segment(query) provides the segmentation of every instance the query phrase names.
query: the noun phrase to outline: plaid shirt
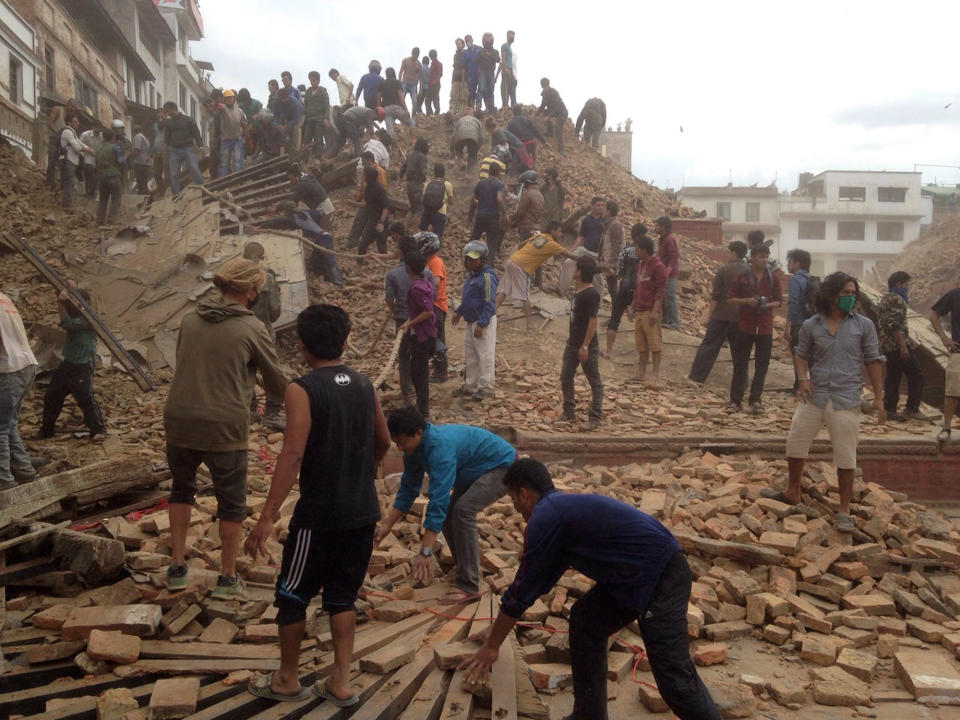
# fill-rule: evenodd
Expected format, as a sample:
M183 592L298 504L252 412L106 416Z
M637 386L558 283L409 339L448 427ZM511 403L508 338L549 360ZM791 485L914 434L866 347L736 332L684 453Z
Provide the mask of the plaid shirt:
M895 352L899 351L899 346L893 334L898 331L902 333L905 341L909 342L909 331L907 321L907 304L897 293L889 292L884 295L879 304L877 314L877 323L879 335L880 349L883 353Z

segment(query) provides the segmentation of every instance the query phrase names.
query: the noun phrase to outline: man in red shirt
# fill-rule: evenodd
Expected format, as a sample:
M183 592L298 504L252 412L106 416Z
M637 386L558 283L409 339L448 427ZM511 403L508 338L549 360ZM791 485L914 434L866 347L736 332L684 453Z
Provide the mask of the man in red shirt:
M670 329L679 330L679 319L677 305L677 286L679 271L679 259L678 244L676 238L672 233L672 221L670 217L664 216L656 219L656 229L659 236L658 255L667 269L667 283L663 303L663 311L662 326Z
M667 269L660 257L654 255L653 239L645 235L636 239L637 266L636 287L634 293L633 307L635 311L635 343L639 359L636 379L639 383L646 381L647 362L652 354L652 383L659 381L659 373L662 343L660 326L665 289L667 284Z
M756 345L754 374L749 397L751 411L758 415L764 413L761 399L772 348L773 310L783 305L780 284L767 265L770 251L768 246L758 245L751 249L749 267L731 282L729 293L729 303L739 308L737 336L733 350L733 374L730 391L730 401L725 409L727 413L739 412L746 387L749 361L752 347Z

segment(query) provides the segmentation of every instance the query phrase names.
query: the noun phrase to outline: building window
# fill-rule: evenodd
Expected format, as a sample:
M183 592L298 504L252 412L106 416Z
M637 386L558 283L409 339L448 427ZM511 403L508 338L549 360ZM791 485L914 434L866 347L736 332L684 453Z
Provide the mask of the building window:
M187 92L185 86L181 83L179 86L179 109L186 114L187 110Z
M907 189L906 188L888 187L878 187L878 202L897 202L901 203L905 202Z
M745 222L759 222L760 210L760 203L756 202L747 202L745 205Z
M197 109L198 109L196 100L193 96L190 99L190 116L196 123L197 119Z
M53 92L55 88L55 74L54 49L47 43L44 48L45 78L45 85L48 92Z
M803 240L824 240L826 237L826 221L800 220L798 224L798 239Z
M877 241L902 242L904 238L904 224L901 222L878 222L877 229Z
M99 114L98 103L98 94L93 84L76 73L74 77L75 85L75 95L81 104L90 109L92 115L96 118Z
M9 77L8 81L9 93L9 99L12 104L17 105L22 101L23 64L11 54L9 57Z
M839 186L839 200L844 201L856 201L863 202L866 198L866 187L843 186Z
M837 239L843 241L861 241L865 240L865 223L861 221L838 221Z
M843 259L842 258L837 260L837 270L853 277L860 277L863 273L863 260Z
M731 202L717 202L716 207L716 216L725 221L731 221Z

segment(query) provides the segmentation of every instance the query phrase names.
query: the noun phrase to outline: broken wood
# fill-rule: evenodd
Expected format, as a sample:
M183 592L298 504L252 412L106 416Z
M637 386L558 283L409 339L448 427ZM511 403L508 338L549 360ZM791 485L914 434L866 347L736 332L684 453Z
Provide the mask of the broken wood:
M515 651L512 633L503 645L497 659L491 669L492 699L491 710L492 716L500 720L517 720L518 714L517 688L515 666Z

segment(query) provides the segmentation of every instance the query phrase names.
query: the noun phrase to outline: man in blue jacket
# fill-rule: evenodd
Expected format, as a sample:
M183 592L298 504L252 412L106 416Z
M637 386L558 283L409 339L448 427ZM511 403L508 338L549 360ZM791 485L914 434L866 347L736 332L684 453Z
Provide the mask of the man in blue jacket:
M408 407L389 413L387 424L391 439L404 454L404 469L393 507L375 532L375 543L379 543L410 508L421 490L424 473L429 475L428 503L423 522L422 546L412 564L414 578L422 582L430 578L430 561L438 532L442 531L454 558L455 568L454 590L439 601L448 604L465 602L479 596L479 554L476 515L506 493L502 478L517 456L516 450L507 442L487 430L465 425L435 425L426 422L415 408Z
M495 358L497 321L495 300L498 282L495 272L487 263L487 246L479 241L468 241L463 248L464 265L468 273L464 283L461 304L457 307L451 320L452 325L456 326L462 317L467 323L465 338L465 361L464 382L453 393L453 397L466 396L482 401L492 393L495 376Z
M689 654L686 616L691 588L691 573L684 556L670 532L654 518L622 502L602 495L560 493L555 489L546 466L533 458L515 461L503 478L507 493L527 523L523 554L515 579L504 595L496 623L471 638L483 644L474 656L463 663L467 682L485 681L500 646L521 616L538 598L549 590L570 566L597 583L571 608L569 632L575 708L567 720L607 720L607 645L610 634L637 620L659 692L679 720L720 720L720 714L695 669Z

